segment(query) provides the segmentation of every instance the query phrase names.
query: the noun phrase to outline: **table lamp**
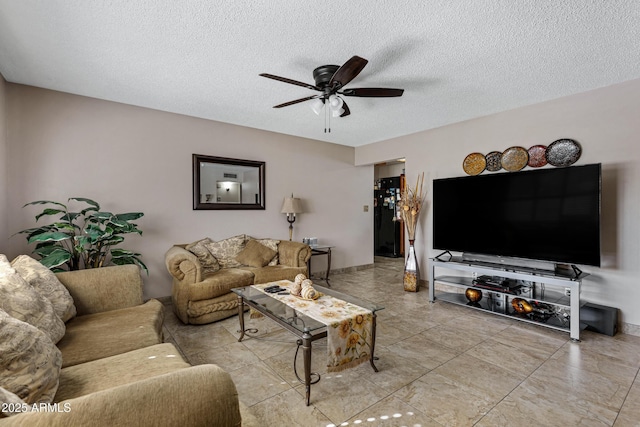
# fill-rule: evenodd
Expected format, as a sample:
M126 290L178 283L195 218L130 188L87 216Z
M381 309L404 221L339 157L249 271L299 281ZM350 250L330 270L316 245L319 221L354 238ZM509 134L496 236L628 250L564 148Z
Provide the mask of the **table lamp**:
M281 211L281 213L287 214L287 220L289 223L289 240L292 241L293 225L295 221L297 213L303 213L301 199L297 198L294 198L292 193L291 197L285 197Z

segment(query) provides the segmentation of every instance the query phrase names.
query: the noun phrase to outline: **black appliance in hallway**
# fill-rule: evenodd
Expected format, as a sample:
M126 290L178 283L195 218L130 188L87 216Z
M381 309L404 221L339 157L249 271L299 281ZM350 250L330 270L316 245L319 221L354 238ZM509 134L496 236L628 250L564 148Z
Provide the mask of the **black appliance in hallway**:
M402 221L398 220L396 203L400 195L402 183L401 177L390 177L378 179L374 192L374 253L376 256L393 257L402 257L404 254L403 247L404 243Z

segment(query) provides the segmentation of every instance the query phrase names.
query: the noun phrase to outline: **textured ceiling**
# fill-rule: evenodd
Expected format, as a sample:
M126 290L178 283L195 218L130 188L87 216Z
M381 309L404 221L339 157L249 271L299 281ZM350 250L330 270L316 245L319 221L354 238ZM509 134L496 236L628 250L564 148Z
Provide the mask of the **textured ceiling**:
M422 1L252 0L98 0L0 0L0 72L8 81L351 146L358 146L621 82L640 77L640 2L636 0L426 0ZM369 59L369 64L347 87L376 87L405 88L402 98L346 98L352 115L331 120L331 133L324 133L324 117L314 115L307 102L280 109L271 106L317 93L305 88L259 77L258 73L270 73L313 84L312 69L325 64L341 65L354 54Z

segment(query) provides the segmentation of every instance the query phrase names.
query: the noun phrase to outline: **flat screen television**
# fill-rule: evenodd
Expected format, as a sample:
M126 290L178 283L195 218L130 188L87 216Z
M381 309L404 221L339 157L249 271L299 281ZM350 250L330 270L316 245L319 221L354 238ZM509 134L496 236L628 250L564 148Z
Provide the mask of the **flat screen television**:
M601 164L540 169L433 180L433 247L440 250L547 261L562 264L600 266L600 230Z

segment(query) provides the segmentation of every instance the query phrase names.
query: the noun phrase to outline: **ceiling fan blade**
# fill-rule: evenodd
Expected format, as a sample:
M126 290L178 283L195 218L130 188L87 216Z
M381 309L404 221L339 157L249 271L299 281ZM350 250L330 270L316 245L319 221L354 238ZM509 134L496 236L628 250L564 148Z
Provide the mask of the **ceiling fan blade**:
M292 105L306 101L317 98L321 97L321 95L312 95L314 96L310 96L280 104L273 107L274 108L280 108Z
M340 116L340 117L344 117L350 115L350 110L346 103L346 102L343 101L343 103L342 107L344 110L344 111Z
M369 97L398 97L403 95L404 89L376 88L355 88L353 89L346 89L339 93L346 96Z
M268 78L295 85L318 91L322 91L321 89L313 85L298 81L270 74L264 73L262 73L258 75L260 76Z
M331 78L329 84L330 88L337 84L339 87L343 87L356 77L369 62L365 59L357 56L353 56L338 69Z

